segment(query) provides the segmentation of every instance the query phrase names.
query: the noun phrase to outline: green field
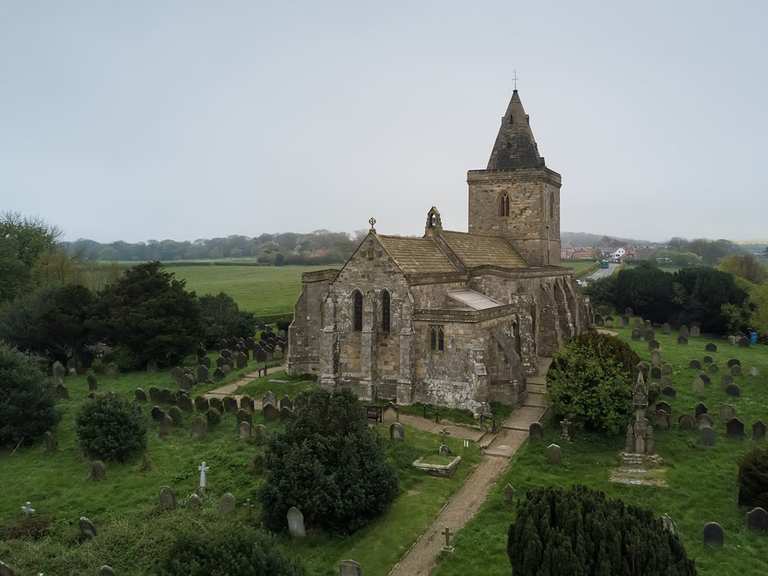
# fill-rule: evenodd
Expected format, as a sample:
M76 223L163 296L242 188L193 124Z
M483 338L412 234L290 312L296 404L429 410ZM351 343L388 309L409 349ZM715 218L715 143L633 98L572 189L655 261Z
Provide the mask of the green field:
M711 354L721 369L720 374L711 374L712 382L701 397L694 396L691 383L698 372L687 367L691 358L704 358L706 338L691 338L689 346L678 346L675 335L665 336L657 333L657 339L661 342L663 359L674 366L673 384L677 391L676 399L660 398L672 404L674 423L682 413L692 414L696 403L703 400L714 419L718 436L715 448L704 448L699 445L696 432L679 431L675 423L670 431L656 431L657 452L664 458L668 484L666 488L626 486L609 482L609 472L619 464L618 454L624 443L623 435L614 438L577 432L574 442L562 444L557 427L549 423L543 443L526 444L518 453L477 516L457 535L455 553L444 556L434 576L461 576L477 573L475 567L482 565L484 576L509 576L510 568L506 553L506 533L514 518L514 506L505 502L502 489L508 483L515 487L517 498L522 498L527 490L535 487L583 484L635 505L651 508L658 514L668 513L676 523L689 556L695 559L699 574L703 576L756 576L768 573L768 538L746 530L744 517L747 510L737 507L737 471L739 458L753 447L750 426L759 419L768 422L768 347L742 349L718 340L719 352ZM759 367L759 377L739 376L734 379L743 391L740 398L727 397L720 384L720 376L728 358L740 358L746 373L751 366ZM718 407L724 403L732 404L745 425L749 439L739 441L725 438L725 423L719 418ZM718 521L725 529L725 546L721 549L706 549L702 543L702 530L705 522ZM547 465L544 449L552 441L563 447L562 466ZM630 341L630 345L644 360L650 357L646 343ZM616 329L625 340L629 340L629 329Z
M233 297L241 309L252 312L261 317L288 314L292 314L294 305L300 293L301 287L301 273L310 271L331 268L335 266L285 266L275 267L271 266L203 265L173 266L165 268L187 282L188 289L193 290L199 295L224 292Z
M592 272L597 267L597 262L593 260L561 260L561 265L565 267L570 268L574 271L577 278Z

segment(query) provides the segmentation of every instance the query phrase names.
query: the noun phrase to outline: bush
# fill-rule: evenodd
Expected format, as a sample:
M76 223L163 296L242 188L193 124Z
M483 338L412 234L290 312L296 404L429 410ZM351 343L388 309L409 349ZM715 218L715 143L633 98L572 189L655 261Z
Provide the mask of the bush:
M515 576L561 576L579 574L602 576L639 576L654 575L675 576L693 576L697 574L694 562L688 558L678 537L666 529L661 521L648 510L625 505L622 501L606 499L605 494L579 486L567 491L559 488L536 489L527 493L526 498L518 504L516 521L509 527L507 551Z
M46 383L46 378L40 369L36 359L0 343L0 446L15 445L21 441L29 442L39 437L55 426L59 418L54 406L54 398Z
M636 366L640 359L627 344L615 337L590 331L575 338L563 349L555 355L547 375L547 388L553 411L557 417L566 417L592 431L605 431L615 434L621 432L631 413L631 392Z
M768 448L762 448L758 447L745 454L739 465L738 481L739 485L738 502L740 506L761 507L768 509Z
M319 527L331 532L350 533L365 525L387 508L399 491L397 476L386 460L377 435L369 429L361 406L351 393L345 391L331 394L320 389L300 395L297 399L295 417L288 422L285 431L272 437L265 454L266 479L260 495L264 513L264 522L271 531L286 530L286 512L293 505L302 511L308 527Z
M84 453L90 458L123 462L133 455L144 451L146 447L146 437L147 427L145 418L139 406L115 395L109 394L104 396L99 396L82 407L76 419L76 428L79 444Z
M303 576L304 572L300 565L285 557L272 538L260 531L244 527L239 527L235 530L227 530L183 533L178 537L158 571L159 576Z

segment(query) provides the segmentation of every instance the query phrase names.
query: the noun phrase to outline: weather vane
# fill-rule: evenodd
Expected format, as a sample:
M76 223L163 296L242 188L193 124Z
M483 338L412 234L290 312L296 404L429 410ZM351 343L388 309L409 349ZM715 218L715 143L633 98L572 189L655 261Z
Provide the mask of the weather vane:
M377 221L376 220L374 217L371 217L368 221L371 227L371 230L375 230L375 228L374 228Z
M514 90L517 90L517 84L518 76L515 68L513 71L513 82Z

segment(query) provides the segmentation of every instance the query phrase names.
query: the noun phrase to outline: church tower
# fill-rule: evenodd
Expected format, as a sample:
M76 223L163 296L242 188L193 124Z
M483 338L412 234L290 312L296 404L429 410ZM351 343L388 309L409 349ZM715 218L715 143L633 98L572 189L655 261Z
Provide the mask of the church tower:
M501 124L486 170L470 170L468 174L469 196L469 234L504 236L526 260L530 266L560 265L560 199L561 175L546 167L544 158L540 156L529 122L518 93L515 89Z

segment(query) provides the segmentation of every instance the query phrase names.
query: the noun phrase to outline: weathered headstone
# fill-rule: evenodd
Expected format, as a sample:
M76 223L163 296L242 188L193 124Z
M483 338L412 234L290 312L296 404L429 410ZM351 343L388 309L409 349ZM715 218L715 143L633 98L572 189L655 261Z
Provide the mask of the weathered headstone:
M160 491L159 498L159 506L161 510L174 510L176 507L176 494L171 488L167 486L163 486Z
M45 437L46 453L53 453L57 451L58 447L58 441L56 435L50 431L45 431Z
M631 333L631 339L634 341L638 341L642 339L642 332L639 328L634 328Z
M234 512L236 504L236 500L234 495L228 492L220 498L218 505L218 512L221 514L229 514Z
M701 336L700 326L696 325L692 325L691 329L690 330L690 336L694 338L697 338Z
M204 383L208 381L210 377L209 367L204 364L199 364L196 370L197 379L199 383Z
M553 443L549 445L546 449L546 456L549 463L555 465L559 465L561 462L561 449L559 445Z
M714 361L714 360L711 356L707 355L705 355L703 359L703 364L706 365L712 364Z
M697 418L702 414L704 414L708 412L708 408L707 407L704 403L700 402L698 403L697 403L694 409L694 414Z
M668 323L664 323L662 326L662 333L665 335L670 335L671 333L671 325Z
M279 404L279 408L282 410L285 406L286 407L291 410L295 409L294 408L293 401L286 395L284 395L280 400Z
M267 403L262 405L262 413L265 421L277 421L280 417L280 411L271 403Z
M253 399L249 395L245 395L240 398L240 407L242 410L246 410L250 412L253 412L255 408L255 404Z
M717 374L719 371L719 366L714 363L709 365L707 369L710 374Z
M81 537L91 539L96 537L97 531L95 526L92 521L88 518L83 516L79 518L78 524L79 530Z
M756 507L749 511L746 516L746 524L748 529L753 531L764 532L768 531L768 511L761 507Z
M661 367L662 359L660 351L656 350L651 351L651 365L657 367Z
M701 444L707 447L711 447L715 445L716 441L716 432L710 425L700 426L700 431L699 429Z
M113 568L108 565L104 565L100 567L98 571L97 576L115 576L115 572Z
M303 513L297 508L294 506L287 511L286 515L289 531L292 538L304 538L306 535Z
M682 335L679 335L677 339L678 346L679 345L687 345L688 343L688 338Z
M514 500L516 495L516 491L512 484L507 483L503 489L504 499L507 504L511 504Z
M707 386L711 384L711 378L705 373L699 373L698 378L702 380L703 384Z
M740 367L741 363L740 360L735 358L730 358L727 362L727 366L730 368L734 366L735 365L739 365Z
M703 541L704 545L716 547L722 547L724 543L724 531L720 524L716 522L709 522L704 526L703 533Z
M662 373L661 368L657 366L653 366L650 372L650 376L652 380L660 380L662 377Z
M741 365L737 364L730 367L730 371L731 375L736 376L741 376L742 374L742 370Z
M665 401L661 401L656 403L655 408L657 411L661 411L666 413L667 414L671 415L672 413L672 408L670 404Z
M726 394L732 397L740 397L741 393L741 390L739 386L735 384L731 384L727 386L725 390Z
M659 430L669 430L671 426L671 415L664 411L660 410L656 410L654 414L654 427Z
M91 462L90 466L89 479L93 481L103 481L106 477L106 468L105 463L99 460L96 460Z
M187 504L189 508L196 510L202 508L202 500L197 493L192 493L187 500Z
M160 438L165 438L170 434L174 424L173 418L169 414L165 413L163 417L159 422L159 426L158 430Z
M147 395L145 391L141 388L137 388L134 392L134 397L135 401L143 403L147 401Z
M700 429L705 426L714 427L714 420L708 413L704 413L699 415L696 419L697 424Z
M275 394L271 391L268 391L263 395L262 400L262 405L269 404L267 403L274 405L272 406L277 406L277 399Z
M726 433L729 438L738 439L743 439L745 436L745 428L743 422L736 417L729 419L726 423Z
M209 399L209 408L216 409L219 413L223 413L224 411L223 405L221 399L217 397L213 397Z
M759 420L753 424L752 429L752 437L754 441L763 441L766 437L766 433L768 428L765 423Z
M690 335L689 329L688 329L687 325L682 325L679 330L679 337L683 338L688 339Z
M537 442L542 441L544 437L544 433L543 426L538 422L532 422L529 426L529 439L533 442Z
M208 427L207 419L199 415L194 417L191 423L191 431L194 438L199 440L207 437Z
M724 404L719 407L719 416L721 421L726 422L731 419L736 417L736 411L735 407L729 404Z
M705 395L705 386L704 382L701 378L697 376L693 381L692 388L693 392L696 396L701 397Z
M240 439L245 440L249 439L251 436L251 426L250 422L246 421L241 421L239 425L239 435Z
M663 395L671 398L675 398L676 396L676 389L672 386L667 385L669 386L664 386L661 391Z
M399 422L395 422L390 425L390 439L396 441L404 441L405 437L405 430L403 425Z
M718 348L716 344L709 342L711 343L707 343L705 347L705 351L710 352L717 352Z
M339 565L339 576L362 576L363 572L360 564L353 560L342 560Z
M208 399L202 396L197 396L194 400L195 409L199 412L203 412L207 411L210 406Z
M187 395L183 395L178 398L177 403L178 408L184 411L189 413L194 411L194 406L192 400Z
M696 427L696 421L694 417L689 414L682 414L678 419L678 425L681 430L694 430Z
M648 349L651 351L658 351L660 348L660 344L657 340L653 339L652 339L648 341Z
M89 391L96 391L98 388L98 381L94 373L88 373L87 377L86 378L88 386Z
M697 359L691 359L689 363L689 368L697 370L701 370L702 366L701 362Z
M266 437L266 427L262 424L258 424L252 427L252 434L257 445L261 445L265 441Z
M237 401L234 397L230 396L225 396L223 400L223 404L226 412L233 413L238 410L238 405Z

